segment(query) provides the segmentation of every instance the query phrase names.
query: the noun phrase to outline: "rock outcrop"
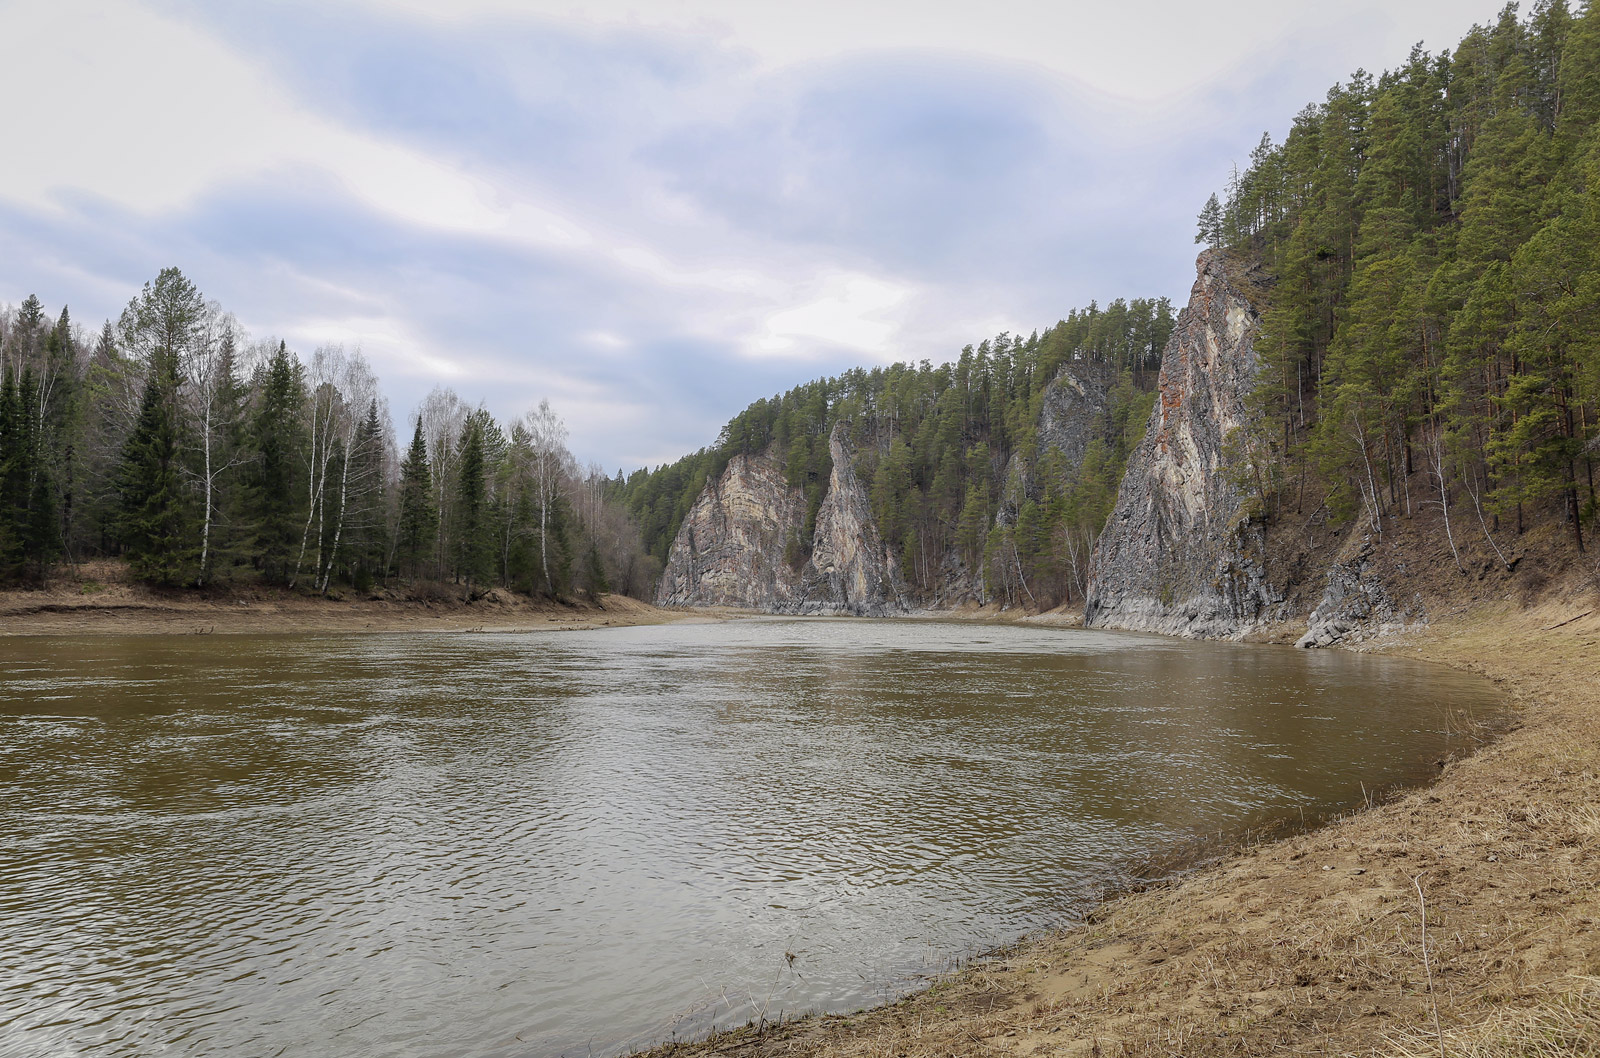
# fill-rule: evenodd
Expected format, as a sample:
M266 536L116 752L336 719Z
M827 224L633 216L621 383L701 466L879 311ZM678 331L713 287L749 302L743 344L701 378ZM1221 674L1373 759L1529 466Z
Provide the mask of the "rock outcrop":
M864 616L880 616L908 610L896 562L882 542L872 517L869 496L858 480L845 438L846 423L835 424L829 439L832 468L829 485L814 529L812 557L804 573L802 596L797 605L785 610L804 613L847 613Z
M1411 626L1427 623L1426 610L1417 599L1409 609L1397 605L1371 562L1373 547L1370 540L1363 539L1355 555L1333 564L1327 571L1327 584L1322 596L1309 618L1307 631L1295 644L1302 648L1316 648L1357 642L1402 631Z
M1070 473L1080 467L1089 444L1105 432L1104 417L1108 409L1110 372L1105 366L1085 361L1066 364L1044 391L1038 427L1040 449L1053 449L1062 456L1065 467Z
M793 602L800 594L801 574L784 561L787 543L805 522L805 499L801 490L787 486L782 468L769 457L734 455L717 481L709 481L678 531L657 591L658 606L727 606L767 610Z
M818 513L810 551L803 562L792 562L806 520L804 492L787 485L782 468L770 456L734 456L719 479L708 482L678 532L657 592L658 606L729 606L775 613L883 616L909 609L895 558L879 539L867 492L856 476L843 422L835 426L829 440L833 464L828 488Z
M1282 618L1282 594L1267 577L1262 530L1251 518L1245 495L1231 481L1224 462L1224 445L1230 433L1249 421L1245 398L1255 383L1259 367L1254 347L1260 321L1255 305L1262 281L1223 251L1211 251L1199 256L1197 281L1163 354L1158 397L1143 440L1130 458L1116 505L1102 533L1092 562L1085 616L1087 626L1148 631L1194 637L1238 637L1266 622Z
M1086 361L1077 361L1064 366L1043 390L1037 436L1040 453L1053 452L1061 458L1055 469L1069 479L1075 476L1092 441L1104 438L1109 400L1108 390L1115 374L1104 365ZM1015 526L1024 499L1041 499L1045 484L1039 477L1039 467L1033 467L1019 454L1013 454L1007 467L1004 489L994 523L1003 527ZM979 594L972 591L968 597L975 600Z

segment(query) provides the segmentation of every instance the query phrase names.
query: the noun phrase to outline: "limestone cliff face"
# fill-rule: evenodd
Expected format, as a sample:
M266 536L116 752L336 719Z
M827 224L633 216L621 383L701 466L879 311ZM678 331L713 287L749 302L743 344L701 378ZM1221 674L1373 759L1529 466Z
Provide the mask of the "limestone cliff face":
M787 485L781 467L769 456L734 456L719 479L708 483L679 530L658 589L657 604L664 606L732 606L776 613L881 616L909 609L895 560L882 543L873 520L868 494L855 474L843 423L835 426L829 441L833 464L828 488L817 517L811 552L797 568L785 560L804 527L806 511L804 493Z
M1283 596L1266 577L1263 534L1247 515L1242 493L1229 481L1222 461L1225 438L1249 418L1244 399L1255 383L1259 364L1253 347L1261 321L1253 305L1259 280L1222 252L1212 251L1199 257L1197 281L1163 354L1157 401L1142 442L1130 458L1116 506L1102 533L1092 562L1085 617L1087 625L1199 637L1236 637L1269 620L1281 619Z
M837 423L828 438L833 463L828 490L816 520L812 557L805 572L803 598L787 612L817 613L821 612L879 616L908 610L895 559L883 545L871 513L869 497L853 469L852 455L845 441L845 423Z
M797 599L802 575L783 561L789 536L801 529L805 515L804 493L787 485L782 469L769 457L735 455L717 481L708 482L679 530L658 588L657 603L663 606L728 606L770 610Z

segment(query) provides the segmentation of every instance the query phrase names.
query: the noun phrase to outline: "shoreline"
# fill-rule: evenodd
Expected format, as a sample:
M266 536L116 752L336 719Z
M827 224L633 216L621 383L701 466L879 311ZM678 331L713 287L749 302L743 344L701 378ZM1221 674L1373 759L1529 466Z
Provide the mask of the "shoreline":
M1502 688L1509 725L1465 757L1444 763L1436 780L1306 831L1286 825L1237 843L1185 848L1129 878L1129 888L1093 907L1080 923L1022 939L887 1006L721 1032L707 1039L659 1045L641 1055L852 1058L869 1055L1241 1055L1279 1052L1510 1055L1529 1032L1555 1033L1589 1048L1600 1051L1600 615L1571 600L1522 610L1509 604L1480 606L1428 628L1344 648L1436 663L1484 676ZM231 597L154 593L123 584L0 593L0 635L93 635L559 631L753 616L737 610L667 610L615 595L576 607L493 591L481 597L332 599L259 592ZM912 618L1071 628L1071 616L954 611L912 614Z
M690 612L667 610L625 596L608 594L595 601L555 602L496 589L470 600L463 592L438 591L433 598L408 597L384 591L361 598L327 598L277 590L202 593L196 591L158 592L122 582L102 585L92 581L42 589L0 591L0 637L103 635L203 635L419 632L500 632L573 631L667 623L728 620L734 613L714 610Z
M1508 724L1466 757L1444 762L1436 780L1307 831L1284 828L1264 841L1199 856L1199 867L1170 861L1155 879L1101 902L1078 924L1023 939L896 1002L848 1014L814 1014L780 1025L742 1028L637 1052L650 1058L732 1055L748 1058L995 1055L1242 1055L1274 1053L1502 1055L1588 1053L1600 1048L1600 618L1579 603L1532 607L1492 606L1353 649L1437 663L1484 676L1504 691Z

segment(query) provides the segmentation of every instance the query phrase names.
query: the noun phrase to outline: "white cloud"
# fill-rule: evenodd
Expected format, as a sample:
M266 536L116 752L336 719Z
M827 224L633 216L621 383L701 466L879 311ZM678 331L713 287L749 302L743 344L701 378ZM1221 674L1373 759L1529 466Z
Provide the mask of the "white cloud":
M760 332L746 347L755 354L784 354L804 353L817 346L843 347L885 360L895 358L890 346L901 322L892 314L911 297L910 287L862 274L839 274L822 280L820 297L768 315Z
M580 24L664 29L695 34L752 51L767 68L830 58L848 52L893 49L937 50L984 56L1061 74L1101 93L1141 103L1167 100L1231 73L1266 46L1292 36L1317 42L1324 54L1346 53L1371 66L1373 56L1402 56L1411 43L1423 38L1436 50L1453 45L1472 19L1493 19L1497 0L1474 12L1459 0L1349 0L1332 6L1319 0L1222 0L1210 3L1166 0L987 0L813 0L807 3L752 3L747 0L558 0L352 0L380 10L439 20L535 17Z
M601 330L597 330L580 335L580 339L593 347L608 351L618 351L626 348L630 345L627 340L616 334Z
M417 336L408 321L392 315L307 316L288 321L275 331L292 345L302 350L328 345L342 345L353 350L360 350L370 358L398 370L401 374L437 380L451 381L468 377L468 372L458 360L436 355Z
M168 213L231 181L272 179L284 184L326 172L367 205L411 224L442 231L508 239L523 245L566 247L585 245L591 237L558 209L524 198L513 198L493 182L408 149L339 125L306 110L254 63L193 27L128 3L78 0L26 0L0 10L0 37L33 43L0 62L0 98L34 101L9 112L8 133L15 143L42 147L12 152L0 174L0 196L33 209L58 209L69 195L87 193L149 215Z
M154 263L208 269L204 284L258 332L282 334L305 350L332 341L363 348L400 395L446 379L470 399L489 395L518 407L546 392L607 445L655 453L667 418L616 408L696 369L685 352L697 345L742 354L706 404L676 408L679 424L696 414L723 417L804 358L820 373L865 360L940 358L981 335L1039 325L1089 297L1158 292L1187 270L1189 205L1175 238L1177 269L1066 221L1103 212L1125 226L1195 193L1196 178L1171 129L1218 128L1196 104L1255 110L1285 122L1304 101L1229 96L1250 79L1249 61L1285 59L1287 39L1307 44L1300 75L1316 91L1355 66L1398 62L1415 39L1446 47L1501 0L1362 0L1330 5L1301 0L1126 0L1116 5L1058 0L814 0L806 5L710 0L332 0L360 7L354 33L383 18L528 20L536 31L479 53L489 81L521 85L530 116L559 112L594 135L568 154L505 151L506 163L473 162L474 142L443 127L406 142L359 127L362 100L335 96L370 71L356 63L331 78L290 79L294 61L342 62L318 47L271 66L251 38L215 36L177 0L0 0L0 37L16 43L0 66L11 150L0 170L0 204L80 237L70 242L15 229L29 247L1 263L16 285L55 300L125 301L124 272ZM1015 184L1014 211L966 225L952 208L932 218L942 233L972 246L967 274L916 253L915 225L895 226L893 196L874 197L873 162L853 139L761 137L777 119L751 101L832 81L827 59L905 47L939 52L932 63L1014 80L1010 95L1072 118L1090 164L1082 180ZM625 63L653 49L599 38L619 26L674 36L659 49L694 69L656 82L597 66L598 97L574 89L565 66L520 63L518 48L545 23L554 48L593 30L595 52ZM283 189L313 205L290 239L265 240L285 261L235 266L235 218L185 211L202 203L244 201L244 226L263 187ZM363 205L399 227L465 237L436 254L437 239L396 238L393 258L346 242L320 225L321 210ZM660 144L673 133L722 120L751 148L712 159L691 155L680 172L663 177ZM439 37L443 63L504 28L491 23L448 34L426 21L394 36L425 50L428 33ZM143 216L93 244L74 206L87 196ZM986 265L1082 231L1027 275L1012 269L980 283ZM1104 123L1113 118L1142 143L1136 161L1104 149ZM1065 91L1050 99L1048 81L1086 86L1138 108ZM779 224L739 194L774 189ZM592 377L637 362L637 377L600 383ZM1038 163L1049 143L1029 140L1016 157ZM861 190L854 213L836 208L842 188ZM378 59L394 26L373 35ZM265 215L295 217L272 202Z

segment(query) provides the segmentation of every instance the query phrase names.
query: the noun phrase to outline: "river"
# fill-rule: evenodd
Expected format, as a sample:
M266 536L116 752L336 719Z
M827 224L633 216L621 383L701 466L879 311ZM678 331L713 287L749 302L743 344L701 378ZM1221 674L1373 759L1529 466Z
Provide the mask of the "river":
M1452 746L1456 712L1495 713L1493 688L1469 676L1404 660L1089 632L917 621L759 619L562 633L0 638L0 1055L479 1056L605 1055L754 1018L850 1008L898 995L926 973L1071 915L1130 864L1205 834L1348 809L1376 789L1425 780Z

